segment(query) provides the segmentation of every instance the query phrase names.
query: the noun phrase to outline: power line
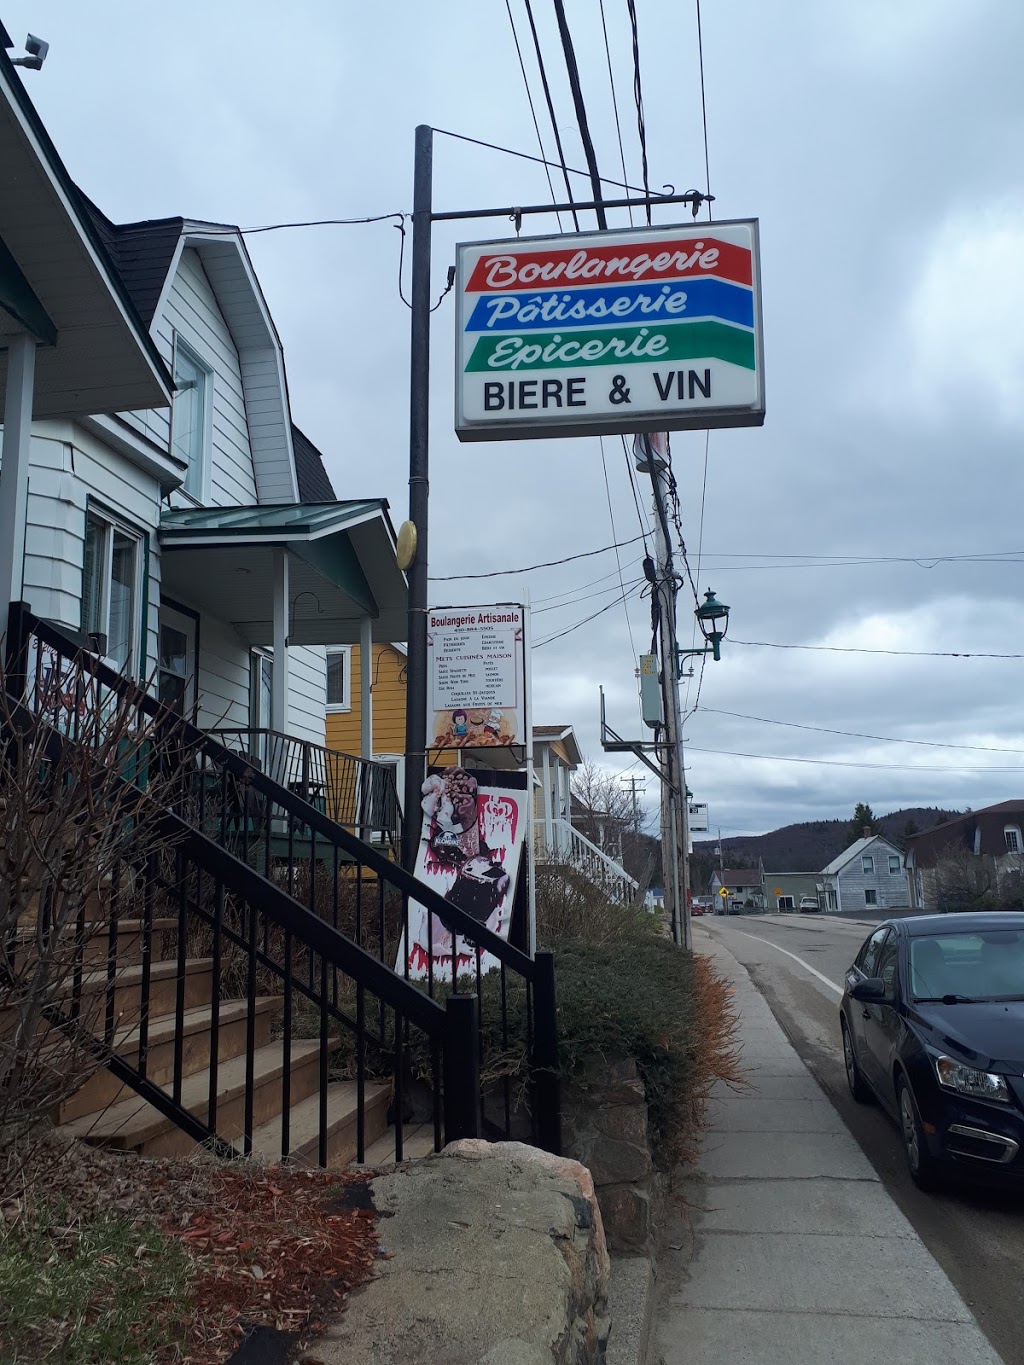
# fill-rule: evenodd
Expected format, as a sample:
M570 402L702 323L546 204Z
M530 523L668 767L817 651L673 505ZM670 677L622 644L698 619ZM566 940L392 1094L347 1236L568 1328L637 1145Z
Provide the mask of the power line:
M634 76L634 98L636 107L638 134L641 152L642 176L645 196L649 199L649 177L644 110L641 78L638 27L635 0L626 0L632 32L632 45ZM650 203L645 206L647 223L651 225L652 221Z
M1023 653L1003 653L972 651L926 651L879 649L755 641L739 640L729 636L730 644L752 647L762 647L766 648L892 656L993 659L1002 659L1007 660L1024 658Z
M864 769L914 772L983 773L1019 772L1024 771L1024 766L950 766L890 764L771 755L706 748L690 745L686 745L692 752L786 763Z
M705 81L700 0L696 0L696 15L700 80L704 151L706 178L706 192L709 197L708 208L708 221L712 220L712 212L710 200L710 185L708 129L705 86Z
M553 203L557 202L549 167L540 130L530 85L511 7L511 0L505 0L508 16L531 115L540 153L540 158L544 164L544 171ZM555 214L560 232L562 228L561 214Z
M607 467L603 435L599 440L607 503L613 540L617 538ZM635 661L638 656L633 637L629 614L625 602L625 586L623 581L622 568L618 547L615 554L620 587L623 594L623 604L632 655Z
M571 633L618 605L620 600L624 600L633 594L635 590L628 590L622 599L617 598L590 615L576 622L565 629L538 642L533 645L534 649L542 647Z
M554 7L580 136L589 171L598 227L602 231L607 229L607 216L601 201L601 180L598 170L595 152L582 93L578 65L570 30L565 16L563 0L554 0Z
M435 133L491 150L495 150L518 159L522 159L537 164L545 165L569 175L574 175L589 178L589 171L577 168L569 167L563 162L548 160L491 142L439 128L433 128ZM641 187L602 176L601 183L630 191L639 195L647 192ZM671 195L675 193L675 185L665 184L661 187L664 195ZM399 215L383 215L386 217ZM295 226L303 226L302 223Z
M616 132L620 157L620 162L624 182L627 175L622 132L616 92L616 88L610 52L610 47L606 20L604 0L599 0L601 21L608 74L610 86ZM633 210L630 206L628 211L630 226L634 225Z
M202 236L245 236L290 229L332 226L345 226L371 224L396 219L404 222L405 214L401 212L393 212L377 215L353 218L336 218L280 222L243 228L241 227L204 226L201 230Z
M430 582L447 581L489 579L494 577L514 575L562 565L574 561L591 557L633 544L644 539L643 535L596 549L571 555L554 561L548 561L518 568L480 573L447 575L443 576L430 576Z
M843 737L863 739L878 742L905 744L975 752L998 753L1024 756L1024 750L1011 749L1000 747L957 744L949 742L929 741L907 738L881 736L858 732L854 732L733 712L716 708L704 707L703 715L712 714Z
M563 601L550 605L532 608L532 615L536 616L551 611L564 609L582 602L603 596L616 590L616 585L612 584L591 592L568 597ZM641 586L646 580L642 577L630 580L628 586L621 578L617 589L625 596L628 590ZM627 611L626 616L627 625L629 629L629 619ZM630 629L630 637L632 646L632 638Z
M617 576L618 569L612 569L609 573L591 581L543 597L531 598L532 603L538 606L544 603L554 602L558 599L571 597L582 592L588 588L595 588L600 584L606 583Z
M553 131L557 151L570 204L574 202L569 175L554 107L530 0L524 0L525 7L530 27L547 107ZM579 232L579 219L574 207L571 212L575 229Z

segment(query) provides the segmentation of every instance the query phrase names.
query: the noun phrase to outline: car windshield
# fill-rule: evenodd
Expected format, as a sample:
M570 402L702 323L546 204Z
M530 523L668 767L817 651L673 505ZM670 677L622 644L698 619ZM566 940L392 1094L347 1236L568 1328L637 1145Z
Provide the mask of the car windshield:
M911 991L914 999L964 1001L1024 998L1024 930L995 929L983 931L915 936L910 939Z

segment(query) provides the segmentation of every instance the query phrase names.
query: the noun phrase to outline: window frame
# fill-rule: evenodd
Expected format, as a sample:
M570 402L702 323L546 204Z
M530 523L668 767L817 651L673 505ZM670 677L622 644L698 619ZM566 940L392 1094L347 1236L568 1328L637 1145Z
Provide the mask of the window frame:
M108 666L128 676L145 676L147 656L146 633L148 622L148 573L149 537L146 531L88 497L84 516L80 603L80 628L82 633L95 641L96 651ZM130 586L131 598L128 620L128 649L126 658L122 663L110 653L114 542L117 533L133 543L133 563ZM99 594L94 621L87 595L85 560L91 525L101 528L101 563L97 578Z
M872 854L864 854L861 859L862 865L862 875L874 875L874 859Z
M789 910L795 910L795 896L783 894L777 897L777 908L780 912L784 909Z
M888 855L888 865L889 875L901 875L902 871L901 858L897 855ZM892 867L895 862L896 868Z
M1022 845L1021 832L1018 826L1006 824L1003 829L1005 853L1013 855L1021 853L1024 849L1024 845ZM1011 844L1011 837L1014 842Z
M326 648L325 669L325 688L326 708L327 714L346 714L352 711L351 663L352 655L352 645L330 646ZM343 660L343 687L345 700L339 703L330 701L329 687L330 665L332 656L341 656Z
M855 962L856 969L864 976L868 977L873 974L866 971L866 966L871 950L872 944L875 944L874 952L871 962L872 969L877 961L877 956L880 951L888 932L888 926L883 926L871 932L863 944Z
M200 448L197 462L190 451L186 474L179 491L196 504L204 505L209 501L211 481L213 418L214 370L191 343L186 340L176 330L174 334L172 357L172 377L175 393L171 408L170 437L170 450L172 455L181 456L176 448L175 409L179 387L177 377L179 356L183 356L201 377L201 412L197 424ZM198 473L193 479L193 471L197 466Z
M877 908L878 905L877 892L876 888L864 888L864 903L866 907L872 907Z

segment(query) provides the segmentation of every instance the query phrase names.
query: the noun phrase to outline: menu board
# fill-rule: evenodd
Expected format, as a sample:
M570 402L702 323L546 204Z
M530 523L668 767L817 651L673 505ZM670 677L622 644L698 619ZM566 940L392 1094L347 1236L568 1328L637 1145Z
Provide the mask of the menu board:
M525 608L518 604L500 604L483 607L432 608L428 612L427 640L429 725L434 748L482 748L525 744Z

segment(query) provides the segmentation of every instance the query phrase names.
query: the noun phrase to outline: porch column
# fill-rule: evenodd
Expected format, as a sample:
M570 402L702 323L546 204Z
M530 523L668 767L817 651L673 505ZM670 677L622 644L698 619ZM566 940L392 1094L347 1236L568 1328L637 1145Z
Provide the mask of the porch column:
M360 706L361 756L365 759L372 759L374 751L373 740L372 686L373 666L372 624L371 617L363 617L360 622Z
M273 647L271 721L272 729L282 734L287 732L289 686L287 645L289 617L289 565L287 551L282 548L273 551Z
M549 858L554 850L552 811L553 799L550 766L550 746L546 743L543 747L542 772L543 770L544 799L545 843Z
M23 332L9 342L6 394L0 475L0 634L6 633L8 604L22 599L25 540L36 342L29 334Z

